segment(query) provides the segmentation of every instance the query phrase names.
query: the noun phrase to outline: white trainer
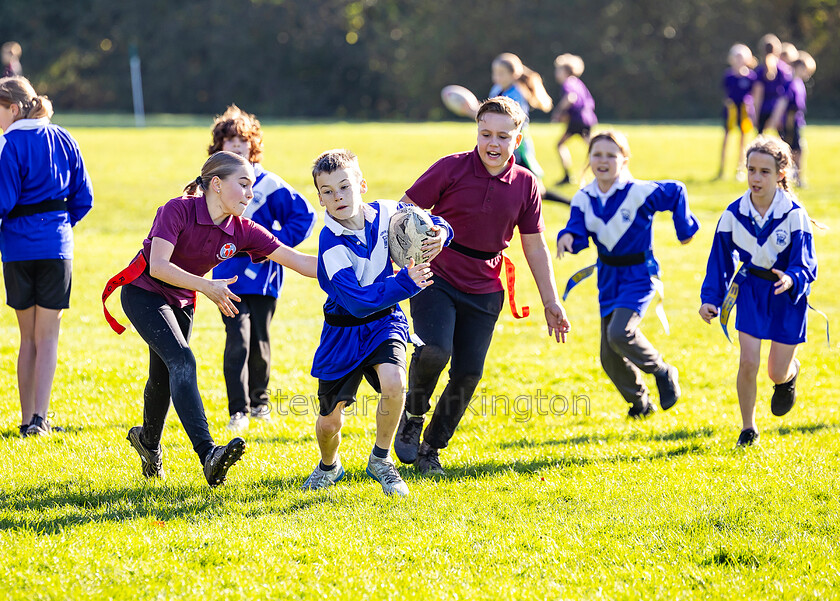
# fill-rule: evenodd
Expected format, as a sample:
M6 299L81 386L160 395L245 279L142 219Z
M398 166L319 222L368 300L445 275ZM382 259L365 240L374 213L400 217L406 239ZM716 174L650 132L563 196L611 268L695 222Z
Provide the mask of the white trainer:
M231 417L227 427L228 430L234 432L239 432L248 429L249 425L249 415L244 412L237 412Z

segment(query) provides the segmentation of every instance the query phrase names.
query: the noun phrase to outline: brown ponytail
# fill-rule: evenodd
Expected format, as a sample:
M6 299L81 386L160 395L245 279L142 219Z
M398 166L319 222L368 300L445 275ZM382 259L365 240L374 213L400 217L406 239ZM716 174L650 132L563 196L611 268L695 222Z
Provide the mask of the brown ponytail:
M45 95L37 95L29 80L21 76L15 76L0 79L0 104L7 108L16 104L20 110L18 119L28 119L51 118L53 114L52 102Z
M550 112L553 106L553 102L550 96L545 89L541 76L535 71L524 65L519 57L512 53L503 53L494 59L494 63L503 65L512 73L516 82L517 86L523 94L529 105L544 112Z
M241 167L250 165L247 159L228 151L219 151L210 156L205 162L202 168L200 176L185 186L184 191L185 195L190 196L198 195L200 189L205 192L209 190L211 182L214 177L225 179Z

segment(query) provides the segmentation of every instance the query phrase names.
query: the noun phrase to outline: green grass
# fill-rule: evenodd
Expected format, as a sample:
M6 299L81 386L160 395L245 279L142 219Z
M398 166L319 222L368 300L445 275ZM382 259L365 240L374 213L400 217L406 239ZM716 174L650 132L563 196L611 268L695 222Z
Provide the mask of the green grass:
M12 309L0 310L0 546L0 597L11 599L291 599L708 598L804 598L836 596L840 589L838 405L838 348L827 349L819 320L811 319L809 342L801 347L802 370L797 407L782 420L769 415L770 383L763 369L759 377L761 446L744 451L732 450L740 425L735 388L738 348L728 345L717 323L709 328L698 318L699 290L716 219L744 186L733 181L714 182L721 134L715 126L624 126L634 152L630 167L637 178L679 178L688 184L692 207L704 225L696 242L681 248L666 215L656 220L656 251L662 265L672 336L665 336L655 318L643 322L647 337L681 370L684 397L674 409L640 424L625 420L626 407L599 367L596 289L591 279L579 287L566 304L574 329L567 345L558 345L546 338L537 293L517 243L512 253L520 269L518 300L532 306L534 317L515 321L505 309L498 325L479 392L486 399L506 395L512 402L477 401L442 458L450 476L438 481L419 479L409 467L402 470L412 492L406 500L387 499L363 471L374 436L373 403L348 420L341 453L349 478L333 490L314 495L297 490L317 460L313 411L297 411L247 432L248 452L220 490L209 490L174 411L164 436L166 481L146 484L124 433L140 421L148 350L134 331L116 336L102 318L99 296L107 278L127 264L147 233L156 209L198 174L209 138L209 121L184 128L114 129L74 128L96 187L96 208L77 228L72 308L64 318L52 406L55 421L69 431L46 440L21 440L14 364L19 339ZM358 153L370 186L369 199L398 197L437 157L474 145L474 127L466 123L422 124L290 124L266 126L266 165L314 200L310 162L323 149L347 145ZM840 127L809 127L809 187L799 194L813 216L832 228L815 234L821 273L810 300L840 327L840 261L837 164ZM317 384L308 374L321 326L322 293L314 282L290 275L272 327L274 385L285 395L314 396ZM221 366L224 333L217 310L205 299L199 302L193 344L199 365L199 381L213 435L225 439L226 403ZM543 415L517 395L535 395L587 396L590 410ZM549 183L560 177L553 150L557 127L537 124L532 128ZM555 264L559 283L593 259L592 250ZM551 204L544 209L550 241L565 223L569 209ZM578 166L585 150L578 141L571 147ZM108 306L126 323L115 297ZM314 253L317 235L301 247Z

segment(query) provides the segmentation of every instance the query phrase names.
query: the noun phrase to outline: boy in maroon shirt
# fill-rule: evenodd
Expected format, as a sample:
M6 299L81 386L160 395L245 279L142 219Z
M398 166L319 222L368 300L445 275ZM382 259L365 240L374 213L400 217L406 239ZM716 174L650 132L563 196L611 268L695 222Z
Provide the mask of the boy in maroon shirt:
M409 188L402 200L416 204L447 220L455 232L454 241L432 261L432 269L436 276L434 284L412 298L410 304L414 330L422 345L416 344L410 366L406 410L401 419L394 446L398 458L404 463L414 463L421 474L443 474L438 455L438 450L446 447L466 409L482 375L484 362L504 299L504 293L500 277L504 250L509 246L515 227L519 228L523 249L541 295L549 334L564 342L570 325L558 298L550 255L545 240L538 181L529 170L515 164L512 153L522 140L521 129L525 116L518 104L509 98L497 97L484 101L477 114L478 138L475 150L447 156L439 160ZM439 400L421 443L420 436L438 378L451 359L449 381Z

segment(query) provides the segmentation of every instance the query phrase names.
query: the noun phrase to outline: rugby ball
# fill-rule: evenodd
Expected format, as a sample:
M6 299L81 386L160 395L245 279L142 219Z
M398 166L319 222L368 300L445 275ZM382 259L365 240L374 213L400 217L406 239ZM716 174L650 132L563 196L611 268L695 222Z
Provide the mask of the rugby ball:
M475 95L469 90L459 85L448 85L442 89L441 94L442 101L445 106L456 115L466 117L474 117L478 110L480 105Z
M434 225L427 212L412 205L404 207L393 214L390 218L388 236L390 256L394 263L400 267L408 265L410 259L414 259L416 265L423 262L422 244L432 234L431 229Z

